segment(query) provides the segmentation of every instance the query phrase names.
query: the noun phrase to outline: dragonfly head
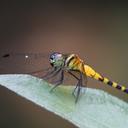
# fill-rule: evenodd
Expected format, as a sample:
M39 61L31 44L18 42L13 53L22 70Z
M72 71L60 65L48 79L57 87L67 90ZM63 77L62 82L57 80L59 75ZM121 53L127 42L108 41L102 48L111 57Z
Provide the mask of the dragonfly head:
M64 58L63 54L56 52L55 52L51 54L49 59L50 63L53 67L60 67L64 65Z

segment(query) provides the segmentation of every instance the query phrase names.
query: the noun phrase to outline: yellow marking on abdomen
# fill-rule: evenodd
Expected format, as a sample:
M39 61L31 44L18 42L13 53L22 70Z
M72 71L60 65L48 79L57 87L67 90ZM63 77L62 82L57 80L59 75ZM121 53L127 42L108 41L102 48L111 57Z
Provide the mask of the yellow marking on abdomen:
M112 85L115 89L116 88L118 84L115 82L114 81Z
M126 88L127 87L123 86L121 88L122 91L126 90Z
M75 54L71 54L67 59L66 62L67 66L69 69L73 69L78 70L87 76L93 78L102 82L108 85L118 89L119 90L124 91L122 92L128 93L128 88L127 88L124 86L119 85L115 82L111 81L105 77L102 76L89 66L87 65L83 65L83 63L79 57L74 55Z
M104 78L103 83L107 84L109 81L107 78Z
M111 81L107 78L102 76L94 70L89 66L88 65L84 65L84 69L83 73L88 76L95 79L100 81L108 85L118 89L119 90L124 91L122 92L128 93L128 88L127 88L124 86L120 85L115 82Z
M82 71L84 74L88 76L96 79L97 80L99 80L101 78L102 80L102 76L99 74L89 66L88 65L84 65L84 71Z

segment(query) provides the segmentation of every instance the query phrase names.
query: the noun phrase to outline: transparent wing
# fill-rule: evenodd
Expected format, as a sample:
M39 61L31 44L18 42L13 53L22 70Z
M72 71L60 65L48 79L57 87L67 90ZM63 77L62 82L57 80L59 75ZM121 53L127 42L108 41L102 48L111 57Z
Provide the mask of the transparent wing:
M74 71L70 72L74 75L76 76L74 77L68 73L65 73L65 80L64 78L65 82L65 83L72 85L76 85L78 81L75 77L80 78L80 76L79 72ZM84 75L82 77L82 85L83 87L87 87L87 77L88 76ZM68 82L69 83L67 83L67 82Z
M11 53L7 54L9 53L1 55L0 56L0 74L11 73L11 74L13 73L17 73L15 74L20 73L20 74L24 73L26 74L30 73L31 75L31 73L36 75L41 76L45 73L51 69L51 65L49 63L49 54L45 53Z
M50 53L8 53L4 54L0 54L0 74L30 74L40 78L42 78L48 81L53 84L56 84L60 78L61 76L60 72L56 74L56 73L54 74L55 71L53 67L50 65L49 60ZM76 85L78 80L76 79L68 73L66 72L64 72L64 79L63 84L70 85ZM87 86L87 82L86 75L83 80L84 80L83 83L84 86ZM78 72L73 72L75 76L76 75L79 79L79 75ZM51 76L53 77L48 77Z

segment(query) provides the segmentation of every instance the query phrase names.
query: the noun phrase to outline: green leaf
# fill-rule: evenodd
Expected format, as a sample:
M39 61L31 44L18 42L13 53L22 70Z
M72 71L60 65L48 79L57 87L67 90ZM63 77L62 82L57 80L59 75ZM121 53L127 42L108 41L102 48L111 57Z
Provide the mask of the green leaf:
M9 89L19 95L27 99L44 108L52 112L71 122L77 126L81 128L127 128L128 126L128 104L121 100L108 94L103 91L95 89L91 89L87 88L88 89L83 88L83 93L77 103L75 105L75 100L72 94L71 94L74 88L73 86L60 86L57 88L51 93L50 92L51 86L53 86L49 84L43 80L29 75L19 75L15 74L17 75L0 75L0 85L1 85Z

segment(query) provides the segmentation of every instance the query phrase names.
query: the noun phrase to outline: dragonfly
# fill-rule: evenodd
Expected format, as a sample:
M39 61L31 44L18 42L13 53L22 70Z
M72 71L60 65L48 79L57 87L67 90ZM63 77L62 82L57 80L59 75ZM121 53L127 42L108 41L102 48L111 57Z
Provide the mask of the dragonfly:
M51 90L52 91L57 87L63 83L64 82L65 74L66 73L67 73L76 79L77 82L75 87L72 93L75 97L75 102L77 102L79 98L81 91L82 87L87 86L87 77L89 77L99 81L105 84L115 88L124 92L128 94L128 88L126 88L126 87L108 79L97 72L90 66L83 61L77 54L65 54L58 52L54 52L49 55L49 59L47 58L49 62L50 66L51 64L50 68L46 69L45 71L46 71L45 75L41 76L41 78L48 80L48 79L52 79L59 74L59 78L56 81L54 85ZM6 58L7 58L11 56L11 54L5 54L1 57ZM39 70L40 71L31 72L32 75L37 73L38 75L38 72L44 72L44 71L45 70ZM28 59L29 57L28 55L24 55L25 59Z

